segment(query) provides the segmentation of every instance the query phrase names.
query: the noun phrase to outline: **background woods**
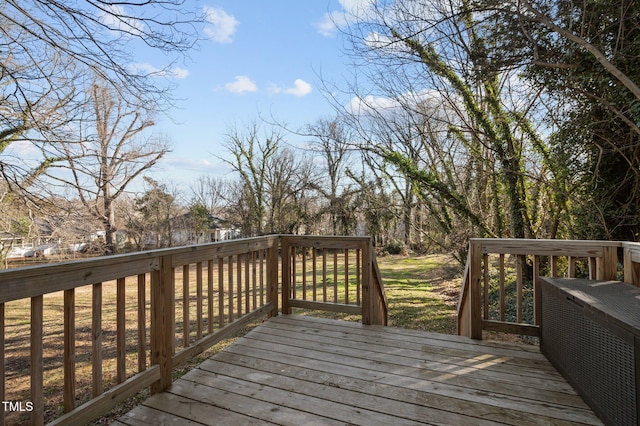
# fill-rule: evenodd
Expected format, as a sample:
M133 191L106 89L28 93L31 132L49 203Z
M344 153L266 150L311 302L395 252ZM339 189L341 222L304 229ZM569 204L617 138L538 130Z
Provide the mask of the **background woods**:
M340 26L344 55L353 65L353 76L337 82L322 81L326 98L334 107L334 116L319 117L299 129L256 121L230 127L225 135L212 137L209 156L218 158L230 172L201 176L188 188L178 188L169 180L147 175L176 143L154 132L154 117L171 108L170 88L159 72L144 74L126 67L126 41L134 37L168 54L184 54L197 42L193 30L202 17L187 11L179 0L132 4L125 13L114 5L100 12L31 1L32 8L21 8L11 1L0 7L2 43L8 50L1 63L0 156L3 258L15 245L34 240L80 244L100 236L105 252L272 233L340 234L369 234L386 250L449 251L463 262L469 237L566 238L636 240L640 231L639 157L640 105L638 49L639 26L637 4L628 1L607 5L593 2L401 0L365 3L351 10ZM151 17L153 10L174 11L182 18L158 22ZM17 143L28 143L37 155L21 159L12 148ZM103 45L89 37L93 34L121 33L112 44ZM29 31L32 22L50 30L41 34ZM62 42L72 34L74 42ZM75 28L70 21L85 23Z

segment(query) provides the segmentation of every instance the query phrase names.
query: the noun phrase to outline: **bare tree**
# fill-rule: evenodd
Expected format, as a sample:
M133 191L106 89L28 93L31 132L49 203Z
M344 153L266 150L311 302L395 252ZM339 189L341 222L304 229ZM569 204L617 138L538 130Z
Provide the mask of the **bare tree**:
M321 155L321 168L326 174L326 179L319 175L317 180L312 182L313 188L320 193L328 204L321 211L328 212L332 234L346 233L345 227L339 228L346 223L343 219L350 215L344 210L352 208L350 200L356 190L344 181L348 164L350 150L353 149L353 135L350 127L344 125L339 119L330 120L320 119L314 123L307 126L306 134L314 138L310 147Z
M169 53L183 53L192 48L197 40L197 25L202 19L195 10L189 8L185 0L137 0L124 2L118 1L90 1L82 4L45 0L5 0L0 7L0 46L9 50L8 60L0 62L0 75L11 83L14 92L25 97L20 101L33 102L31 94L47 92L67 92L61 84L75 76L90 79L96 74L109 84L145 101L155 100L166 95L165 90L148 80L151 75L161 76L171 72L171 63L151 72L130 68L130 45L136 40L149 47Z
M86 117L86 121L92 124L80 129L80 143L63 143L59 145L72 177L67 179L64 173L49 176L54 179L72 187L75 191L86 210L104 224L106 250L110 253L114 252L114 234L117 229L114 203L125 191L130 183L155 164L169 149L168 144L160 137L154 135L146 136L143 132L154 124L147 112L129 103L108 87L98 82L92 85L89 90L90 98L88 104L91 109Z
M133 100L149 109L167 108L172 102L170 95L173 62L194 46L198 39L197 30L202 19L199 12L184 0L155 0L70 2L54 0L6 0L0 3L0 175L9 185L9 190L15 192L28 190L50 165L62 162L57 149L51 147L68 138L67 129L74 120L81 119L85 99L84 88L98 75L104 84L119 92L118 96ZM138 67L131 63L132 53L131 48L134 44L165 52L168 63L154 64L154 69ZM19 142L30 145L31 158L24 160L14 148ZM31 189L26 194L35 200L47 190L46 186Z
M266 225L267 233L295 233L301 225L305 223L309 213L307 209L313 175L313 168L310 161L304 157L287 148L277 150L276 154L270 158L267 166L266 181L267 185L268 217Z
M354 78L349 87L341 92L330 87L330 93L348 93L349 99L334 98L335 105L351 126L358 130L358 145L370 153L373 166L392 177L403 206L404 223L408 223L415 200L423 211L428 211L431 224L426 229L440 228L439 243L454 251L467 245L462 238L446 241L442 237L457 235L531 237L548 235L541 225L545 183L551 182L554 178L548 142L530 120L544 108L539 93L518 76L521 70L496 68L493 57L489 57L483 31L467 0L441 1L398 0L393 2L373 2L349 20L350 24L344 31L355 67Z
M200 176L190 187L193 199L193 203L198 203L204 205L211 214L219 214L220 211L224 206L228 183L223 179L210 176Z
M233 159L220 158L230 165L239 176L239 180L230 186L229 199L229 206L241 222L244 235L258 235L268 232L293 232L304 223L309 213L307 209L312 171L312 167L307 159L294 153L291 149L284 147L285 141L283 134L274 131L263 134L258 124L250 124L243 132L236 128L232 129L228 136L227 149Z
M229 131L227 145L227 151L233 156L232 160L220 158L226 162L240 175L241 189L244 195L243 200L247 205L248 221L249 229L244 229L245 235L261 235L265 230L268 197L267 182L268 164L278 151L279 145L283 138L282 134L275 132L263 136L257 123L246 125L244 132L236 127Z

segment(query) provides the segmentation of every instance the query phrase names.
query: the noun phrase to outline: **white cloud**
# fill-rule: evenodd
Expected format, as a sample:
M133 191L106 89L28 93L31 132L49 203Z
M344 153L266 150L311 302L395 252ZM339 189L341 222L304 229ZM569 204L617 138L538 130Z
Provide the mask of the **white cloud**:
M364 18L371 9L373 4L372 0L340 0L341 9L325 13L323 17L315 23L316 28L319 33L326 37L332 37L336 35L340 29L344 28L351 22Z
M211 26L207 26L203 29L206 35L213 40L219 43L230 43L234 40L232 38L240 21L237 21L233 15L230 15L222 9L204 6L205 20L212 25Z
M332 37L337 35L339 29L347 25L347 19L345 13L341 11L332 11L334 12L325 13L323 17L315 24L317 31L322 35L326 37Z
M371 32L365 37L364 44L372 48L383 48L388 46L392 43L392 39L389 36L381 34L378 32Z
M205 159L197 159L178 157L166 157L161 160L161 164L173 170L177 169L198 170L210 170L213 165L209 160Z
M99 17L102 23L115 31L120 31L124 33L129 33L133 35L141 35L144 29L144 26L142 22L128 15L122 6L114 5L108 5L106 8L107 12L102 12Z
M177 67L171 70L171 75L179 79L183 79L187 77L189 74L189 70Z
M434 104L442 106L445 103L440 93L436 90L424 90L419 92L406 92L400 95L396 98L391 98L383 96L378 97L371 95L363 97L354 97L346 104L345 109L352 114L360 116L367 116L373 113L378 114L387 112L391 113L400 109L415 108L420 104Z
M3 153L3 155L14 156L22 160L28 160L33 159L40 158L42 154L41 150L36 147L32 142L19 140L18 141L12 142Z
M340 0L339 2L344 10L351 15L358 16L362 14L365 11L369 10L372 5L372 0Z
M136 64L131 64L129 68L134 72L136 72L159 77L173 77L179 79L184 79L189 75L189 71L186 69L177 67L170 69L161 69L157 68L150 64L146 63L134 63Z
M294 86L290 88L284 89L284 93L299 97L303 97L312 92L312 88L310 84L305 81L301 79L296 79L294 82Z
M225 84L224 89L228 91L233 93L242 94L248 92L254 92L258 90L256 85L249 77L242 75L238 75L233 82Z
M308 83L302 79L295 79L293 87L284 88L277 85L272 85L269 89L270 93L277 94L282 93L292 95L298 97L302 97L307 95L313 91L312 86Z
M390 110L400 107L400 103L396 100L385 97L375 97L371 95L363 97L353 97L346 106L346 110L351 113L358 116L363 115L367 115L375 111Z

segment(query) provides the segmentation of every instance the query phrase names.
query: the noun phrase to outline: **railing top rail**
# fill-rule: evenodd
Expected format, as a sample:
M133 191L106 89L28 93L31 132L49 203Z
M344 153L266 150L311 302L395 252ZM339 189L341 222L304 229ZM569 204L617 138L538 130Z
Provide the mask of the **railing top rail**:
M293 239L326 241L330 241L334 240L341 241L339 240L347 241L351 240L360 241L368 241L372 238L369 236L359 236L337 235L307 235L285 234L279 234L278 237L286 239Z
M370 237L330 236L309 236L287 235L281 235L282 240L286 240L289 245L301 247L306 247L310 248L314 247L318 248L337 249L344 249L361 248L370 241Z
M478 243L481 245L484 253L527 255L558 256L591 257L602 257L604 247L622 247L624 243L617 241L579 240L525 239L502 239L480 238L470 238L471 244Z
M172 268L210 258L246 252L270 247L278 243L278 234L269 236L255 237L189 246L152 250L148 251L92 258L49 264L30 266L0 271L0 303L41 295L125 277L132 276L158 270L161 256L172 256Z

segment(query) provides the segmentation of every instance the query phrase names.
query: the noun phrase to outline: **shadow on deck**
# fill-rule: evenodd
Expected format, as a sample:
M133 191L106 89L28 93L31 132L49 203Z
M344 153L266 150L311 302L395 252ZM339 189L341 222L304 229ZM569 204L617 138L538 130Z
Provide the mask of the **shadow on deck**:
M601 424L601 422L536 347L470 339L463 337L308 317L284 315L270 319L172 384L168 390L153 396L114 423L118 425L181 424L214 424L253 425L259 423L288 424L363 424L430 424L479 425L500 423L518 425L543 424Z

